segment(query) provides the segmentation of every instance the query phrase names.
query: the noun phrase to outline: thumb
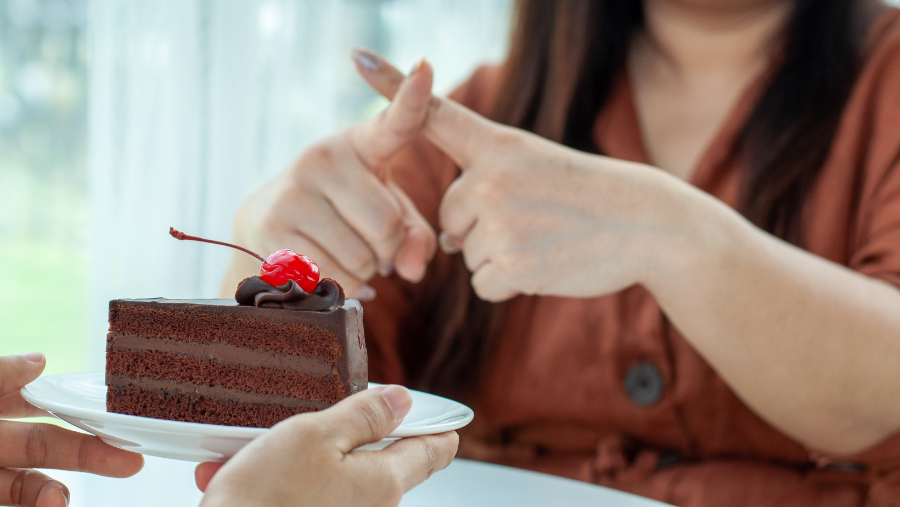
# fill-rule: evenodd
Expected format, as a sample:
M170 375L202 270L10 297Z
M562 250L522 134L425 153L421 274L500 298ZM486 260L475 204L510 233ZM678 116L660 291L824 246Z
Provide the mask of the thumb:
M44 355L40 353L30 353L20 355L0 356L0 399L18 392L20 388L38 378L44 369L46 364L46 360Z
M367 167L377 169L394 154L408 143L421 131L427 115L433 81L433 71L430 65L422 59L409 75L402 79L390 105L373 119L352 130L351 141L358 155Z
M390 385L384 387L369 389L351 396L328 409L308 416L319 418L321 423L330 428L335 428L334 440L342 452L347 453L362 445L379 441L389 435L400 423L412 407L412 396L406 388L396 385Z

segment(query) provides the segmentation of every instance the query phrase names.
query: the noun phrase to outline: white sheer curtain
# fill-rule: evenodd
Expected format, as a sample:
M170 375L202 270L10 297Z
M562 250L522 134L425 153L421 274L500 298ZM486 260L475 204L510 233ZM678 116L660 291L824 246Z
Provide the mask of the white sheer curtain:
M444 93L466 78L479 62L500 60L504 56L510 12L510 0L158 0L139 2L92 0L89 11L90 55L89 169L92 243L91 306L94 368L102 368L107 301L124 297L214 297L231 252L226 248L172 240L167 234L169 225L195 235L226 240L231 237L231 223L236 207L252 190L279 171L309 142L375 113L385 104L357 78L348 53L356 45L378 50L406 69L424 55L436 68L436 89Z

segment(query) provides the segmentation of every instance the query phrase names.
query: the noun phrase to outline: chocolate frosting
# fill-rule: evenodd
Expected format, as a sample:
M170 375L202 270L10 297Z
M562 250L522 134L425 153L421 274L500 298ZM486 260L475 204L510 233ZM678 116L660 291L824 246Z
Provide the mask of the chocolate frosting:
M344 305L345 299L343 289L335 280L327 278L322 279L311 294L306 292L293 280L289 280L286 284L279 286L273 286L264 281L257 275L243 280L239 285L235 294L235 299L240 306L254 306L264 308L273 308L291 310L322 311L332 311Z

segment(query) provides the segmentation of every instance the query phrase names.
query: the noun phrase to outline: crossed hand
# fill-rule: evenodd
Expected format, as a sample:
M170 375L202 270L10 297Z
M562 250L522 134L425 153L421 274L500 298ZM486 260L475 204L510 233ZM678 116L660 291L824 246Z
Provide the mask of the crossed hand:
M448 253L461 251L472 276L471 284L481 298L496 302L520 294L589 297L610 293L657 275L660 238L678 238L692 233L679 229L684 222L679 201L691 187L652 167L577 151L522 130L495 123L450 100L431 96L433 69L424 60L406 77L375 53L359 50L353 54L359 73L377 91L393 101L378 117L325 139L309 148L278 178L249 199L236 216L236 241L255 250L271 251L287 247L313 256L326 276L336 278L350 295L365 299L375 295L365 282L380 271L383 275L395 269L399 276L414 283L421 279L438 243ZM391 179L388 160L421 133L453 160L463 172L442 195L439 212L440 239L407 196ZM226 289L256 269L251 259L237 256L233 262Z

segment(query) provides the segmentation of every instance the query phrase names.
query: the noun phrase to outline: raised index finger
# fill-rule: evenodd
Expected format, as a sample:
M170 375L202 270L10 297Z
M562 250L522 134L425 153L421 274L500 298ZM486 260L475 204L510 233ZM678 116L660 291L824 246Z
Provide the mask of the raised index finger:
M429 105L428 114L423 132L434 144L464 170L471 166L478 157L485 139L500 126L450 99L433 98Z
M428 104L428 109L423 132L433 143L448 155L463 169L469 167L480 152L480 147L486 136L500 126L452 100L436 97L432 95ZM358 71L371 87L391 101L404 81L404 75L392 65L374 52L357 50L356 55L361 54L365 56L366 65L360 64L356 57ZM427 66L431 66L426 62L422 62Z
M430 66L419 65L407 79L401 75L395 91L392 95L392 104L370 121L356 126L349 131L351 144L363 163L371 169L378 170L383 163L415 137L421 130L426 118L433 77ZM364 69L361 65L357 63L357 68ZM354 53L355 60L358 55Z

